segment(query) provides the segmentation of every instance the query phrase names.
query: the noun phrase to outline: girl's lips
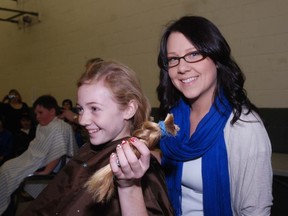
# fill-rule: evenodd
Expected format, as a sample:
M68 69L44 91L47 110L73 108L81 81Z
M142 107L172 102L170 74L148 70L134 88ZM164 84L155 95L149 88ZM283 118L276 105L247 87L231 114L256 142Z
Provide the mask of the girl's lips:
M88 133L90 134L97 133L99 130L99 128L95 129L87 129Z

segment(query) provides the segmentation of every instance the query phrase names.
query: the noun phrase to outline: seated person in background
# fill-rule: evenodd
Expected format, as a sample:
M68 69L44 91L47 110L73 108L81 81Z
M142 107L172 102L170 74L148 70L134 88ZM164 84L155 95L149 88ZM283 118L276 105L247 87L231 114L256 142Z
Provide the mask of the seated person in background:
M36 115L36 119L39 123L36 129L36 135L29 145L28 149L21 155L4 163L0 168L0 189L1 193L0 200L0 215L3 213L10 203L10 195L14 192L25 177L36 172L40 168L45 167L41 172L37 172L37 174L47 174L51 173L58 163L63 155L73 156L77 149L74 133L70 125L57 117L58 105L54 97L47 95L45 95L38 98L33 105L33 109Z
M71 100L69 99L64 99L62 102L62 108L66 110L73 110L73 104Z
M13 137L11 132L5 129L4 124L2 119L0 117L0 166L6 161L12 158L13 156Z
M20 155L27 150L28 147L30 142L35 138L36 128L33 123L31 116L29 115L23 114L20 120L20 124L21 126L20 130L15 133L14 138L14 156L16 156L16 157Z
M84 129L78 122L78 115L76 110L73 106L72 100L68 99L64 99L62 102L62 106L61 113L59 116L59 118L64 119L64 121L69 123L72 127L74 132L77 144L79 148L83 145L88 138L84 138L89 136L87 135L89 134L85 133ZM68 119L66 116L68 113Z
M31 114L28 106L24 101L23 103L22 98L19 92L15 89L11 89L7 95L8 99L8 103L4 103L3 109L3 113L6 129L13 133L17 132L20 128L20 119L23 114Z

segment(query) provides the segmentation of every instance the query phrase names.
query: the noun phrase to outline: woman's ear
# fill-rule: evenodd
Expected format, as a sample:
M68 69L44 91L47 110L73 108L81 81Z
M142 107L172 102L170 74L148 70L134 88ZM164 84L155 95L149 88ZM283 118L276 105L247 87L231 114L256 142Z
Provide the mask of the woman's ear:
M124 117L124 119L128 120L132 118L135 114L138 108L138 103L134 100L130 100L125 110Z

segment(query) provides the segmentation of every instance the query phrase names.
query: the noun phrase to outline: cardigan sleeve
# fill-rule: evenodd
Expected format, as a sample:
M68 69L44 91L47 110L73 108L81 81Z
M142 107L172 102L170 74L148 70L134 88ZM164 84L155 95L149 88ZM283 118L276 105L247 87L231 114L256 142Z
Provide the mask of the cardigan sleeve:
M226 144L227 148L230 180L231 200L233 215L258 216L265 216L270 214L272 203L272 183L273 175L271 161L271 145L270 140L263 124L259 117L254 113L249 113L251 114L241 116L241 120L236 122L232 127L229 119L224 131Z

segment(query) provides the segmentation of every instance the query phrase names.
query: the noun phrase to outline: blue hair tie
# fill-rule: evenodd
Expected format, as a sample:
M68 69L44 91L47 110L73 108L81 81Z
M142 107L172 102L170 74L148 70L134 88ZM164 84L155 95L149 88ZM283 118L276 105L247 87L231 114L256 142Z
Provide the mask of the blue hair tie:
M166 127L164 121L161 121L158 123L161 130L161 135L163 136L167 136L170 134L166 131Z

